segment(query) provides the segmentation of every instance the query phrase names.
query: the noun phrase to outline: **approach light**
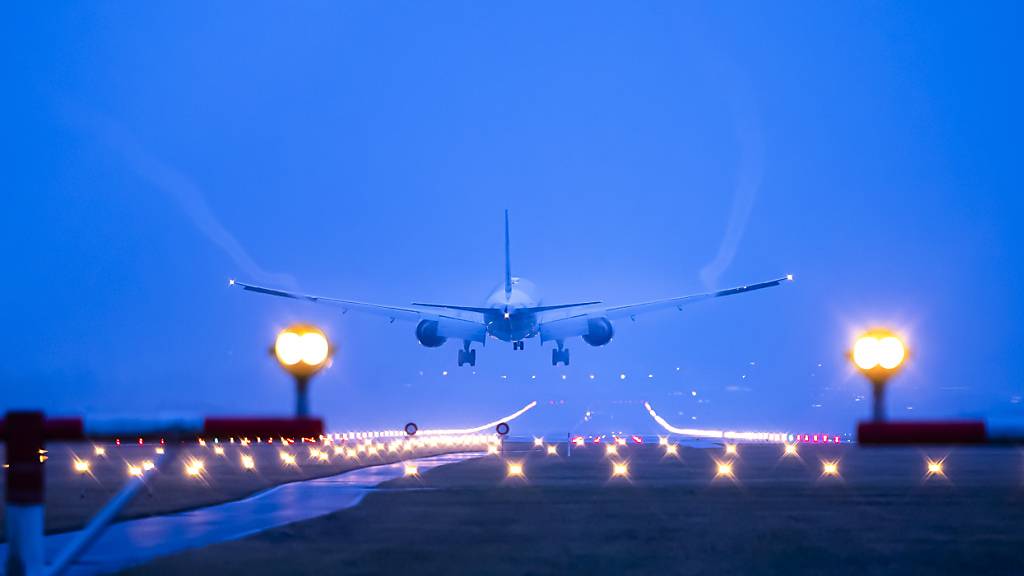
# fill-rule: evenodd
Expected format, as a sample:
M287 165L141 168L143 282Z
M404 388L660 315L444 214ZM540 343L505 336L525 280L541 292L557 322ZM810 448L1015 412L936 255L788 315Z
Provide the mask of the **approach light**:
M723 461L717 462L716 469L716 477L725 477L730 478L734 477L733 463L730 461Z
M281 366L295 378L297 392L296 417L303 418L308 416L308 383L312 377L327 365L333 352L331 344L322 330L314 326L303 324L296 324L285 329L278 333L272 351Z
M870 331L860 336L855 342L850 354L851 359L855 365L872 383L873 397L873 419L877 421L885 421L884 397L885 388L889 379L899 371L906 357L907 352L904 344L900 338L892 332L884 329Z
M618 454L618 450L616 445L614 444L607 444L606 447L606 456L613 456Z
M404 464L404 476L409 477L414 476L418 476L418 466L414 464Z
M87 474L90 472L91 466L90 462L86 460L75 459L73 463L73 470L80 474Z
M665 447L665 454L668 456L678 456L678 446L674 444L666 444Z
M219 446L215 446L214 449L214 453L217 455L223 456L225 452L223 447Z
M533 440L533 446L536 447L543 447L544 443L543 438L538 437L534 437Z
M106 451L105 447L101 446L95 446L94 449L94 454L101 457L105 456L106 452Z
M822 461L822 476L832 476L834 477L839 475L838 460L831 461Z
M726 444L725 449L725 454L734 456L738 454L738 447L734 444Z
M143 473L142 467L136 465L128 464L128 472L129 476L134 477L142 477Z
M944 466L944 459L937 460L933 460L929 458L926 462L927 477L936 476L940 476L945 477Z
M255 463L254 459L251 455L243 454L241 457L241 464L243 469L248 470L255 470Z
M507 466L507 477L523 477L523 465L519 462L509 462Z
M784 450L784 455L789 456L798 456L798 450L796 444L786 444Z
M185 465L185 474L190 477L197 477L202 474L205 466L203 461L195 458L190 458Z
M628 468L628 464L625 462L615 462L613 464L612 477L627 477L629 472Z
M557 447L555 444L551 444L546 447L547 454L550 455L556 455L558 454Z

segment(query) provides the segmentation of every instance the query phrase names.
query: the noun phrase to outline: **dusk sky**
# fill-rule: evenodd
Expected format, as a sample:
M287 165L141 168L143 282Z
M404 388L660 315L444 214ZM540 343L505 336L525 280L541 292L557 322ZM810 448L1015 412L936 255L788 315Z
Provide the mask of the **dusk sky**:
M678 425L848 433L869 411L869 388L844 356L858 329L884 324L903 333L912 352L905 371L891 382L889 412L897 418L974 417L1024 424L1024 280L1020 135L1024 132L1020 3L847 2L679 3L306 2L302 3L114 2L9 6L2 28L3 208L0 232L3 259L0 408L39 407L53 414L154 416L169 414L288 414L294 405L291 383L267 352L277 330L296 320L320 324L338 347L334 365L312 382L312 408L335 430L398 426L412 419L426 427L480 424L537 399L541 406L513 427L513 432L657 431L641 404L647 400ZM502 211L510 209L513 273L537 283L547 305L593 299L616 305L795 275L795 283L617 323L615 341L600 349L572 339L572 365L552 367L549 346L529 339L523 352L494 340L478 351L476 368L456 366L457 343L431 350L418 345L412 324L231 289L228 278L357 300L402 305L417 301L478 305L503 278Z

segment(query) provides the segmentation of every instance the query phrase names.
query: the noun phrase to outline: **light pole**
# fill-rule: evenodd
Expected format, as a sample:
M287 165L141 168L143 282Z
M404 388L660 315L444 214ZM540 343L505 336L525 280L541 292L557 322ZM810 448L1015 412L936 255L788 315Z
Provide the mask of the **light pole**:
M294 377L296 385L296 418L305 418L309 416L308 393L309 380L328 363L333 352L332 348L324 332L318 328L310 325L296 324L281 331L277 336L271 351L283 369Z
M850 353L853 362L869 380L872 384L873 396L873 422L882 422L886 421L884 399L886 385L889 379L899 371L906 357L906 349L901 339L890 331L878 329L870 331L860 336L856 341Z

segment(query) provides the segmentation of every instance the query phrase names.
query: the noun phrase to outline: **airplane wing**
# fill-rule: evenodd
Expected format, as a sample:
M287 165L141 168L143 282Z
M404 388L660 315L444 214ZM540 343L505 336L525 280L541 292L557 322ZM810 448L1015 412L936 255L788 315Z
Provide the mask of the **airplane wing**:
M334 306L342 309L342 313L346 313L350 310L385 317L391 321L400 320L410 321L431 320L438 321L439 325L438 335L446 337L459 338L481 342L485 340L486 330L482 315L463 310L449 310L447 314L434 310L426 310L410 307L377 304L327 297L303 294L230 280L229 285L239 287L246 291Z
M744 293L780 285L793 279L792 274L783 277L758 283L705 293L649 301L625 305L606 307L597 307L570 311L560 310L547 313L539 318L541 341L558 340L588 334L591 326L590 320L597 318L618 319L627 317L634 320L640 314L673 308L681 311L683 306L709 299Z

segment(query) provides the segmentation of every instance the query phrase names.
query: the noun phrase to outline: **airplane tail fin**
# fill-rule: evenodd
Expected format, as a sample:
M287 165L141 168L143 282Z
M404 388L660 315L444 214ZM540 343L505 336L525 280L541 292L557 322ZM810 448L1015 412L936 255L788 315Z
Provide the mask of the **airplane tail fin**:
M510 251L509 228L508 211L506 208L505 213L505 291L506 297L511 295L512 289L512 281L510 261Z

